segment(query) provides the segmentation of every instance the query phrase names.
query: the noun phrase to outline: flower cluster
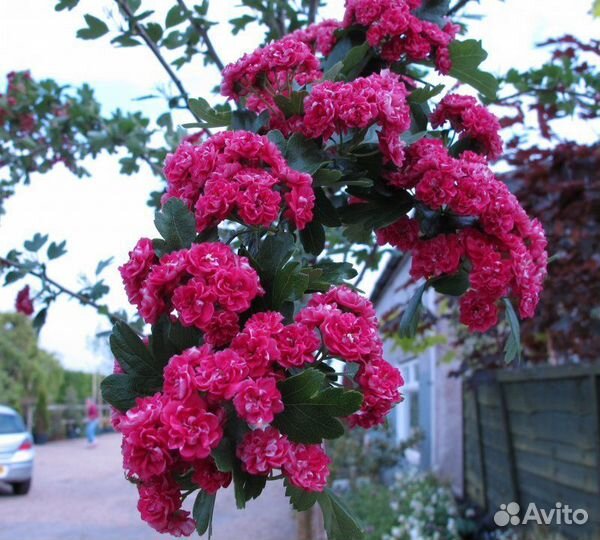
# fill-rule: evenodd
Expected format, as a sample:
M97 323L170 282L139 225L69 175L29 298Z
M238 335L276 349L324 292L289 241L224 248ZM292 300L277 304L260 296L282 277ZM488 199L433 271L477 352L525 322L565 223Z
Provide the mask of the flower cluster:
M234 254L229 246L217 242L196 244L189 248L167 254L159 259L155 254L150 240L143 238L130 253L130 260L119 268L130 302L136 305L142 318L153 325L163 315L177 314L179 322L184 326L199 328L205 332L207 341L219 345L238 331L238 315L248 309L255 297L263 294L258 275L246 258Z
M448 122L459 135L460 139L468 139L468 143L475 144L480 152L492 160L498 159L502 155L503 144L499 134L501 127L497 117L483 106L478 104L474 97L455 94L449 94L441 100L431 117L432 127L436 128Z
M309 46L313 52L317 52L326 57L331 53L336 42L335 32L342 28L342 23L333 19L329 19L295 31L287 36L302 42Z
M288 36L244 56L236 62L224 67L221 94L236 101L244 100L247 108L258 113L267 110L276 111L275 96L291 96L294 84L302 86L320 79L322 75L321 65L310 46L303 42L320 39L323 46L328 47L327 41L332 39L333 32L324 27L323 32L316 28L310 31L306 29L300 37Z
M519 315L524 318L532 317L539 299L546 270L547 256L544 232L538 220L531 220L504 183L498 180L490 170L484 157L465 150L458 159L451 157L440 139L422 139L409 148L404 168L388 175L388 181L392 186L405 189L415 188L415 198L429 210L443 211L455 217L458 224L455 231L431 237L420 236L420 213L413 218L404 218L377 232L379 243L390 243L403 251L411 251L413 258L411 272L412 277L429 279L457 273L465 261L469 262L470 284L471 288L461 299L461 321L475 331L486 331L498 322L498 301L512 292L519 300Z
M324 344L330 355L348 362L357 362L359 366L355 381L363 395L361 410L350 417L350 423L365 428L369 428L384 422L386 416L396 404L402 400L399 389L404 383L399 371L383 359L383 347L379 336L377 319L371 302L345 287L337 287L325 294L315 294L296 318L297 322L319 330Z
M421 0L347 0L343 27L357 25L367 28L367 41L373 47L380 49L381 57L386 61L392 63L406 58L412 61L434 60L437 68L442 74L448 74L452 66L449 49L449 45L458 32L459 26L448 21L442 29L432 22L420 18L411 11L421 7Z
M286 208L284 215L301 230L313 219L314 194L310 175L296 171L288 166L278 147L266 137L243 131L218 133L197 147L184 141L175 152L167 157L165 171L169 187L163 198L163 203L174 196L183 200L189 208L195 210L198 230L203 231L230 217L236 217L247 225L269 227L277 220L284 204Z
M335 133L344 133L353 128L364 129L376 124L381 125L381 130L378 134L381 149L385 158L398 166L402 164L404 156L403 149L404 144L399 137L410 127L410 111L406 99L407 91L399 76L385 70L378 74L358 78L348 83L327 81L314 86L312 92L305 100L304 108L305 112L301 126L302 132L306 137L328 139Z

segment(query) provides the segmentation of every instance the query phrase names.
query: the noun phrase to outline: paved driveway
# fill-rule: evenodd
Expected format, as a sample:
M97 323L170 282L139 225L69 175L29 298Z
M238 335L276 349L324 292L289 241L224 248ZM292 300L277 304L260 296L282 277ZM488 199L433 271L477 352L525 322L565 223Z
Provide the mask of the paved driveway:
M136 506L136 488L124 480L120 465L120 438L116 433L99 437L99 445L94 450L86 449L83 440L56 442L37 448L37 452L33 486L28 496L20 497L10 495L10 490L0 483L0 540L154 540L170 538L157 533L140 521ZM236 510L232 489L221 491L217 497L213 535L213 540L296 540L296 527L292 511L279 482L271 482L259 500L251 501L243 511Z

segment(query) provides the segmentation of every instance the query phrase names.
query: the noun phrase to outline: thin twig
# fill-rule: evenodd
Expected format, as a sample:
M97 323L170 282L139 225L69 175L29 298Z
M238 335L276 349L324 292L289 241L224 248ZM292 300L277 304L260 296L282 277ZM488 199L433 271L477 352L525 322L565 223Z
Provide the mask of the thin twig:
M64 286L48 276L44 270L40 272L29 269L21 264L6 258L0 256L0 265L13 267L35 277L59 290L60 292L77 300L84 305L89 306L104 314L113 322L118 321L129 325L128 321L117 315L106 311L105 313L106 306L101 305L87 297ZM138 333L137 330L133 329Z
M115 0L118 6L127 17L132 27L142 39L152 52L171 79L177 88L181 97L185 100L186 107L198 122L203 121L190 109L188 101L188 94L183 84L164 57L155 43L150 37L142 26L135 21L135 17L125 0Z
M320 4L320 0L310 0L308 15L308 23L311 24L315 23L317 14Z
M453 7L448 10L447 15L448 16L450 16L454 14L464 7L470 0L459 0Z
M208 35L207 28L199 24L197 20L193 16L192 12L188 8L184 1L185 0L177 0L177 2L183 11L186 17L196 31L202 38L205 45L206 45L208 54L216 64L220 71L223 71L224 65L214 47L213 44Z

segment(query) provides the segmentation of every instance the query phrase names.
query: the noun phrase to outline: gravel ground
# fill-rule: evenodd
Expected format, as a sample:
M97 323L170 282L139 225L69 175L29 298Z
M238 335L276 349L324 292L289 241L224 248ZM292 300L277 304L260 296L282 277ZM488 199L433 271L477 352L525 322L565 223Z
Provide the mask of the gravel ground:
M157 533L140 521L136 506L136 489L123 479L120 462L120 437L115 434L100 436L96 449L87 449L83 440L56 442L37 448L33 486L28 496L21 497L13 496L9 487L0 483L0 540L154 540L170 538ZM213 540L296 540L296 526L293 514L279 482L271 482L259 499L250 502L244 511L236 510L232 488L219 492L216 503L213 536Z

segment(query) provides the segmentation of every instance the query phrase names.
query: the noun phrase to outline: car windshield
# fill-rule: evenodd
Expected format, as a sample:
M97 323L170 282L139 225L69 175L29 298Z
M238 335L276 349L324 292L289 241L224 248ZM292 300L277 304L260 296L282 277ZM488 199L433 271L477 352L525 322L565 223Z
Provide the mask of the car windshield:
M21 419L18 415L10 414L6 414L0 413L0 435L5 434L21 433L25 431L25 428Z

